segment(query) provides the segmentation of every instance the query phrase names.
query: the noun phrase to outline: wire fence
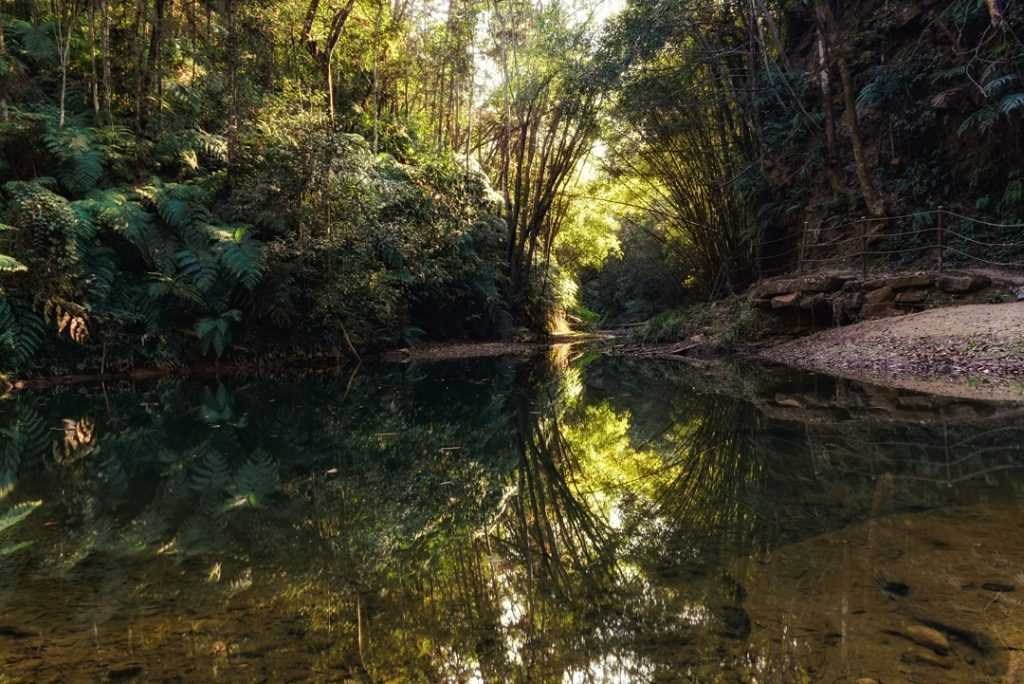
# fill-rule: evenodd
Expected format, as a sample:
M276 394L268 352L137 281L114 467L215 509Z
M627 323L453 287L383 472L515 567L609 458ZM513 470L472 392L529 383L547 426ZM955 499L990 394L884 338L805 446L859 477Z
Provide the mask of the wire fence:
M941 207L934 210L881 218L864 217L811 230L807 223L799 236L787 236L759 242L757 260L759 279L833 268L850 270L859 269L865 277L872 267L883 265L888 267L906 265L913 261L919 267L922 255L932 254L934 266L939 272L949 267L981 265L1024 271L1024 223L996 223L968 216ZM824 230L840 231L855 227L855 235L820 241L817 236ZM897 232L889 232L876 226L880 223L897 227Z

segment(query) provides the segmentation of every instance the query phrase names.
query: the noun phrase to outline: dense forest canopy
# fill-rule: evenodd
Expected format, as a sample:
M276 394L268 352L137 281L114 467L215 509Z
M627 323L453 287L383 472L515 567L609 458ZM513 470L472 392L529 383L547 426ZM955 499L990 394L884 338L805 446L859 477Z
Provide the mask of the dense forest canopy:
M188 363L202 357L319 350L342 356L423 339L501 338L562 325L640 319L683 300L738 293L768 270L786 270L806 233L836 238L853 217L913 216L942 203L978 217L1024 219L1021 122L1024 111L1024 8L1013 0L934 0L925 2L809 0L630 0L620 7L607 2L426 0L4 0L0 7L0 372Z

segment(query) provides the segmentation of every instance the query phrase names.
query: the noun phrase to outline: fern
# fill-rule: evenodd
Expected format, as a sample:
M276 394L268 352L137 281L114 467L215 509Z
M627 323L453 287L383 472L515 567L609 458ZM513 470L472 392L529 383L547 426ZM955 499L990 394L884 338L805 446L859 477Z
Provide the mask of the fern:
M44 322L30 307L18 301L9 299L0 293L0 350L4 351L2 358L16 368L22 367L31 360L42 345L45 335Z
M4 273L21 272L28 270L26 266L12 257L6 255L0 254L0 274Z
M1024 92L1016 92L1018 93L1013 93L1003 98L999 106L1000 110L1003 114L1008 116L1024 106Z
M223 489L230 479L230 473L227 461L224 456L215 450L204 445L199 453L199 457L189 470L188 479L190 487L197 491L215 491Z
M197 252L188 248L183 248L175 254L176 261L181 272L192 280L197 289L203 292L210 290L216 281L219 271L219 265L215 256L207 252Z
M90 128L71 126L58 127L55 122L50 122L43 132L42 140L47 150L59 163L58 176L62 185L73 194L82 195L95 187L104 173L104 153L95 143L94 131Z
M226 269L236 277L247 289L252 290L258 285L264 275L265 263L263 245L257 241L250 238L242 231L236 231L232 238L222 243L221 260Z
M985 94L987 97L991 97L997 94L1010 84L1020 80L1020 77L1016 74L1009 74L994 79L985 84L984 89Z
M0 535L25 519L42 504L42 501L27 501L16 505L0 515ZM0 545L0 557L9 555L30 545L32 542L20 542L22 543Z
M280 478L278 465L271 455L258 449L238 470L229 489L236 498L229 506L234 507L240 504L245 503L259 507L265 505L270 497L280 489Z
M90 203L97 221L101 226L122 236L139 249L148 258L152 252L154 239L153 228L153 215L147 211L137 202L130 199L123 193L111 190L91 192L87 199Z
M36 25L24 20L13 20L9 26L20 53L37 63L52 63L56 58L56 44L52 38L53 26L51 22L46 22Z
M196 322L194 329L199 339L202 353L208 356L212 350L219 359L230 345L231 339L231 324L241 322L241 312L233 309L214 317L203 318Z
M999 112L992 106L987 106L978 110L965 119L960 126L958 130L958 135L963 135L975 129L982 133L984 133L991 129L998 121L998 116Z

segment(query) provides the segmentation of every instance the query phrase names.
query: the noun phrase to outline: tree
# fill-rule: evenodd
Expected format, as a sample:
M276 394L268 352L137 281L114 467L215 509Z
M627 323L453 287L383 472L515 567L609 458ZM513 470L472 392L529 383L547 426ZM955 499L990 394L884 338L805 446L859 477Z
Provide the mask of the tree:
M334 10L328 9L330 18L327 24L326 33L321 41L314 36L321 0L310 0L306 12L301 34L301 38L307 50L323 74L325 91L327 98L329 116L333 122L336 116L332 64L335 51L344 31L346 23L355 6L355 0L347 0Z

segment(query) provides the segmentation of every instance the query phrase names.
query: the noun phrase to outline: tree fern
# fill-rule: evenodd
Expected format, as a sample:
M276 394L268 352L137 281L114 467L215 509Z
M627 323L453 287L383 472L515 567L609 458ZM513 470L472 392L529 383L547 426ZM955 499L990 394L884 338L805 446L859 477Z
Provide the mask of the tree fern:
M10 22L10 30L16 44L11 46L12 51L16 50L34 62L39 63L52 63L56 58L56 44L53 39L53 23L45 22L37 25L23 20L15 20Z

